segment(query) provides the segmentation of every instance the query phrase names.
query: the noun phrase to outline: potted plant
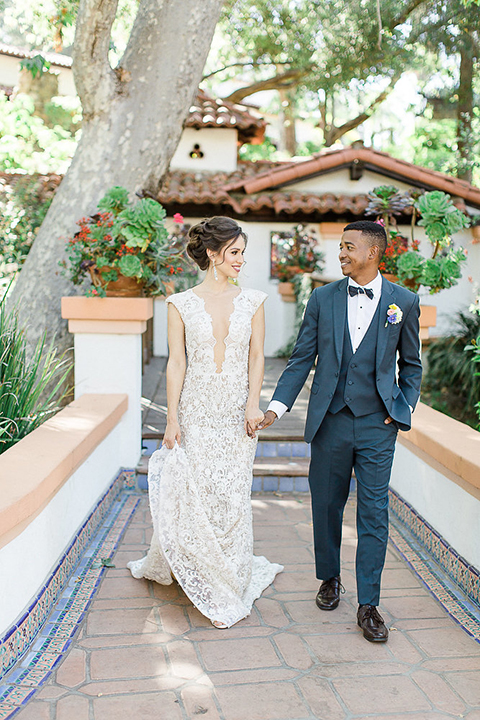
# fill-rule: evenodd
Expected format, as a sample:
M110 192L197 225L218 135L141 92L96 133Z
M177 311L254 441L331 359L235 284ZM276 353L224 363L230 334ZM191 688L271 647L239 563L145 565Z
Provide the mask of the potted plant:
M172 242L165 226L165 209L152 198L141 198L133 205L129 202L127 189L117 186L110 189L98 204L98 212L93 216L85 217L78 221L79 229L75 235L67 240L67 259L60 262L64 272L75 285L81 285L88 277L92 283L86 294L92 296L118 296L161 295L167 293L168 285L174 275L183 271L178 260L180 251Z
M300 224L295 226L292 233L277 233L277 247L281 242L281 252L272 264L272 276L279 279L278 291L285 302L295 302L297 298L293 281L297 276L322 270L324 257L318 246L318 241L314 234L306 230L306 225Z
M428 288L431 294L455 285L461 276L461 266L465 259L465 252L461 249L453 249L452 234L470 225L469 218L454 206L449 195L438 190L419 194L417 190L402 194L393 186L380 186L369 193L370 201L366 211L367 215L377 214L377 222L384 224L387 233L388 245L380 270L395 276L393 280L417 291L422 286ZM420 253L418 240L414 238L415 219L420 215L419 225L425 227L425 232L433 247L431 257L427 258ZM406 210L412 212L412 233L410 241L398 232L394 216Z

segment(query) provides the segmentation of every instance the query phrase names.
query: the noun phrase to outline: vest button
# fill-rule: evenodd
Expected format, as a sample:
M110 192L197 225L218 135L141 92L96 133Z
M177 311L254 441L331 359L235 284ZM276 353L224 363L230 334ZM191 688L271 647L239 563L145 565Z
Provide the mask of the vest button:
M348 402L352 401L351 400L351 398L347 397L345 397L345 401Z
M335 372L335 377L338 377L339 375L339 373L337 372Z
M355 368L358 366L354 363L352 363L351 366L351 368Z
M353 385L354 384L352 380L349 380L348 383L348 385Z

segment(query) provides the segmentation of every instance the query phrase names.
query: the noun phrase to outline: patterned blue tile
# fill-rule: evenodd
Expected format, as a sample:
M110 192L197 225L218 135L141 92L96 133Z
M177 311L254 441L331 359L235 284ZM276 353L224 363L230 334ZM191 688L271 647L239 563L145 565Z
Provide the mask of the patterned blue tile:
M148 491L148 484L147 475L145 474L139 474L141 473L137 474L137 488L143 491Z

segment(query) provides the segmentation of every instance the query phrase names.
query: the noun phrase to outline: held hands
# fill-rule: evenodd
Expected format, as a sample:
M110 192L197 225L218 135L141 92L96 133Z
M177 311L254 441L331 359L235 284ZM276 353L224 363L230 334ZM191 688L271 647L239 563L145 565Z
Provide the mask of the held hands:
M257 430L264 419L264 415L258 406L249 406L247 405L245 413L245 421L244 423L245 431L250 438L254 438Z
M172 449L174 447L175 441L180 445L181 435L180 427L178 421L167 421L167 424L163 440L162 445L165 445L168 449Z
M276 413L271 410L267 410L267 412L265 413L263 421L260 424L257 429L262 430L268 427L274 423L277 418L277 417Z

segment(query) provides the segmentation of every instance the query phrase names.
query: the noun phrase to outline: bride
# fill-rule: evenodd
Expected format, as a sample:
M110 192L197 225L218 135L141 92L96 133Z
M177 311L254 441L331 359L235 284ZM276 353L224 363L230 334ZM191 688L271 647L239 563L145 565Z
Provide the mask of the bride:
M228 628L250 614L253 603L270 584L283 567L253 553L252 513L250 495L257 428L263 418L259 403L264 367L264 292L241 288L228 281L237 278L244 262L246 235L233 219L215 216L190 228L187 252L206 273L204 281L195 288L167 297L169 356L167 367L167 424L162 448L154 453L149 464L149 497L154 531L151 546L145 558L128 563L133 576L169 585L175 578L195 606L218 628Z

